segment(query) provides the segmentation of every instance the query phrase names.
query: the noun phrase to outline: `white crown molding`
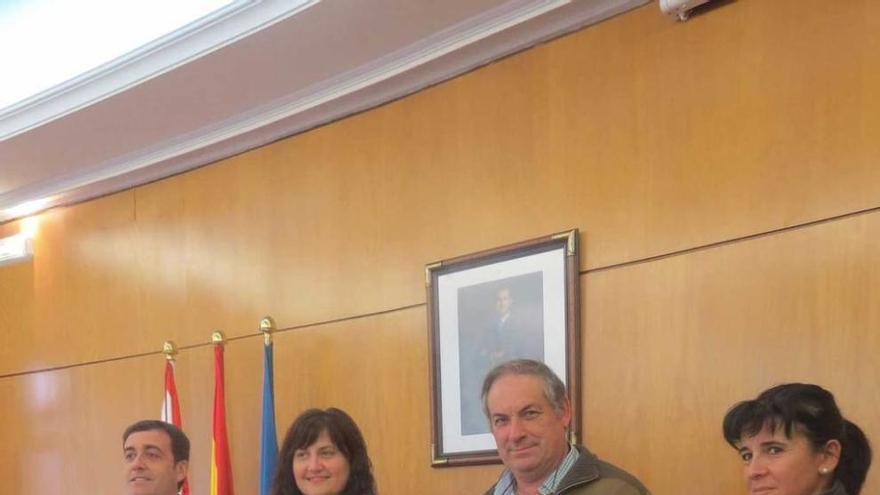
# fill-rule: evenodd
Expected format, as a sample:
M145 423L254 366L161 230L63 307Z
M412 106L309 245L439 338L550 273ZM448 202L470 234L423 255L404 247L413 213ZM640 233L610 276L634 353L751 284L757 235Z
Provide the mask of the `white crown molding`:
M94 104L226 46L240 39L294 15L315 4L321 0L239 0L178 30L68 81L62 83L13 105L0 110L0 142Z
M2 209L36 198L51 198L47 207L81 201L174 175L377 106L454 77L499 58L646 4L651 0L608 0L588 3L577 0L514 0L359 67L231 118L161 143L97 164L85 171L20 188L0 196L0 223L13 217Z

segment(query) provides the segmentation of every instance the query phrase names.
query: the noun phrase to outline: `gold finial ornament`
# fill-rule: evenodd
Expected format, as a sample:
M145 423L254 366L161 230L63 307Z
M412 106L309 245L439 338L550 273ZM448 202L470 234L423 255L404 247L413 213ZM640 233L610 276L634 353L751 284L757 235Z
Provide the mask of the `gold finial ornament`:
M222 345L224 342L224 337L221 331L217 330L215 330L212 334L211 339L212 337L212 344L218 344Z
M165 355L167 360L172 361L175 359L174 357L178 352L175 345L173 341L168 340L163 343L163 349L162 351Z
M272 340L272 332L276 330L276 325L274 319L270 316L265 316L260 322L260 330L264 336L264 344L267 345L271 344Z

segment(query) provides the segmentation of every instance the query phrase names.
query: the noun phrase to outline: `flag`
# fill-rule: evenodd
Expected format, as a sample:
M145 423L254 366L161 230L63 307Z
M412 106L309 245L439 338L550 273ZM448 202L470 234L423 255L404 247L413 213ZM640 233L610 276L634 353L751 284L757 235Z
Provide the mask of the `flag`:
M273 345L271 341L267 341L264 345L264 366L261 441L260 474L260 495L269 495L272 484L272 478L276 467L278 450L275 422L274 401L273 358Z
M182 419L180 411L179 401L175 383L174 366L172 359L166 359L164 393L161 415L161 420L167 423L170 423L182 430ZM190 491L189 486L188 479L185 479L180 492L181 495L189 495Z
M179 428L182 428L182 421L179 404L178 396L175 383L174 370L174 363L169 359L167 359L165 369L164 394L161 415L161 421L173 424Z
M234 495L233 486L225 416L224 380L223 363L223 343L214 343L215 371L215 380L213 414L213 431L211 461L211 472L210 495Z

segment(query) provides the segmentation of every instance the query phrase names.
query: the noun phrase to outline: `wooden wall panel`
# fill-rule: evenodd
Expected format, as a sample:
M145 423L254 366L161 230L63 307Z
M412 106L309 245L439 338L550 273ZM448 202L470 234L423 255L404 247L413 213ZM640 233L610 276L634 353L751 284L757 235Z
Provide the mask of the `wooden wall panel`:
M880 196L880 29L880 4L866 0L832 4L815 0L738 0L680 24L660 15L653 4L381 107L182 175L89 202L43 213L33 262L0 267L0 393L22 400L4 402L0 430L0 493L54 493L57 487L32 466L55 466L82 487L114 491L118 433L133 418L156 414L162 370L158 349L166 338L186 347L177 367L188 431L195 439L193 485L206 487L210 424L210 330L221 327L231 338L255 334L258 318L271 313L282 327L317 324L278 335L279 431L305 406L338 404L353 412L368 435L383 493L477 493L498 471L497 466L434 471L428 467L427 368L423 264L576 226L583 240L585 433L596 452L639 473L658 493L690 493L694 480L723 494L739 491L738 464L717 433L725 407L781 379L817 380L832 387L854 419L863 420L876 440L877 368L865 354L880 347L869 329L877 326L876 213L634 265L618 264L876 207ZM259 336L229 342L230 427L237 487L252 491L256 485L255 423L259 417ZM41 410L33 406L34 383L63 383ZM16 222L0 225L0 236L16 231ZM69 365L78 367L20 375L28 371Z
M0 379L0 393L4 397L0 425L0 492L9 494L42 493L121 493L123 484L123 468L121 460L121 435L131 418L137 418L149 411L153 417L157 416L161 405L162 383L161 358L153 358L151 364L159 363L155 372L145 373L147 358L128 358L114 362Z
M139 325L139 316L135 298L138 282L132 268L138 261L132 250L135 215L132 192L128 191L71 207L54 209L39 216L32 261L0 267L0 311L9 322L16 331L3 331L0 335L0 375L32 369L41 369L128 354L139 345L146 332ZM157 345L153 338L148 338L151 346Z
M834 392L845 415L861 426L875 443L880 436L880 420L875 412L880 408L880 364L875 356L880 346L880 307L875 303L880 297L880 212L855 217L642 264L588 274L584 284L584 411L586 440L596 451L633 469L643 477L657 494L692 493L695 485L704 493L746 493L739 478L741 464L736 453L724 442L720 432L721 418L734 402L752 397L775 384L792 381L816 382ZM880 487L876 466L863 493L877 493Z
M13 339L1 346L0 373L99 359L157 349L155 332L186 345L204 342L205 328L224 325L233 336L253 332L252 322L269 311L286 327L423 303L421 268L428 262L577 226L585 233L584 268L606 266L876 206L880 190L880 100L873 89L880 86L879 30L880 3L864 1L837 5L816 1L759 2L742 0L685 23L669 22L652 5L504 60L396 102L195 171L89 203L47 213L35 265L33 344L42 354L37 360ZM71 339L60 348L51 344L58 333L118 334L109 340Z
M874 413L880 405L877 383L880 311L872 304L880 295L880 213L872 213L648 262L583 275L583 401L585 442L598 454L635 472L658 494L685 493L695 485L710 493L742 493L737 456L720 437L720 419L730 405L776 383L796 380L820 383L835 392L846 415L861 425L872 439L880 438L880 425ZM438 470L429 468L428 372L424 306L373 316L276 334L276 404L279 435L303 408L338 406L352 413L365 432L383 493L477 493L498 474L498 466ZM119 432L135 418L155 416L161 399L162 356L154 355L1 379L0 392L18 407L6 406L0 434L6 440L0 459L0 480L15 493L51 491L58 480L35 475L31 465L53 466L83 489L111 492L120 483ZM261 372L261 337L250 337L226 343L228 417L236 487L243 493L252 493L257 486ZM206 346L182 351L176 369L185 425L193 441L192 482L198 494L207 486L212 392L212 350ZM880 479L872 472L865 493L876 492Z

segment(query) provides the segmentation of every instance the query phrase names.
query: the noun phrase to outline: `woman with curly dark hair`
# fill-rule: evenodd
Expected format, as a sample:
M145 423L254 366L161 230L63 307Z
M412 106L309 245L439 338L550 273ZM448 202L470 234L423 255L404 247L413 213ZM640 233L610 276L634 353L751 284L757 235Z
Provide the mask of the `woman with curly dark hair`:
M376 495L376 491L371 462L367 454L366 444L360 431L350 416L340 409L329 408L325 410L310 409L299 415L290 427L281 446L271 494L276 495Z

